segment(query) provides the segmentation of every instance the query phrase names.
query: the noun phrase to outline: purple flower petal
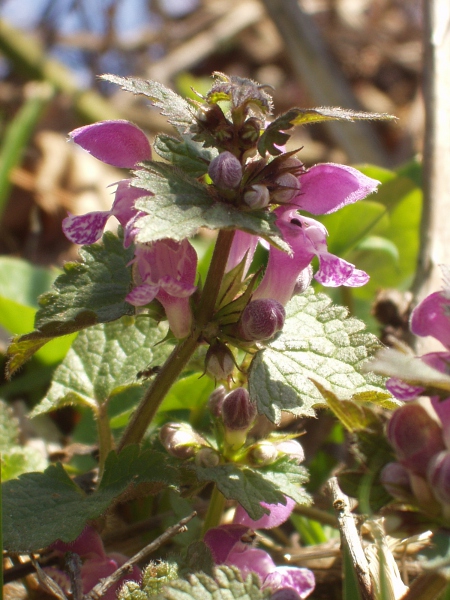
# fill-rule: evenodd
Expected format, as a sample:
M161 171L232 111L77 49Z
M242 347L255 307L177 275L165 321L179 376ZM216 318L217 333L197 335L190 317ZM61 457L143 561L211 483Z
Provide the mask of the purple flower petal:
M270 514L265 515L256 521L251 519L245 509L240 505L237 506L233 522L241 524L253 529L267 529L279 526L289 518L295 506L296 502L291 498L286 496L286 506L280 503L276 504L268 504L262 501L260 505L270 510Z
M226 563L228 565L234 565L240 570L244 578L251 572L257 573L263 581L276 568L275 564L269 554L263 550L250 547L248 547L243 550L232 550L228 556Z
M386 383L386 388L395 398L406 401L412 400L416 398L421 395L424 390L424 387L414 386L408 384L397 378L389 378Z
M106 557L102 540L98 532L92 526L86 526L80 535L73 542L63 542L60 540L56 540L50 547L51 549L61 553L72 552L76 553L82 557L94 557L94 556L102 558Z
M139 127L125 120L113 120L99 122L76 129L69 134L73 141L96 158L110 165L123 168L133 168L138 163L151 159L151 148L147 137Z
M237 229L235 233L231 247L226 268L226 272L231 271L236 266L246 257L245 267L243 277L245 277L252 261L258 242L258 237Z
M413 311L411 318L410 328L415 335L424 336L433 336L443 344L448 349L450 349L450 301L440 292L435 292L424 299Z
M241 538L248 533L249 528L243 525L235 524L226 524L221 526L209 529L205 534L203 539L204 543L208 546L212 553L215 564L224 564L229 554L237 543L241 543ZM243 544L242 549L245 547Z
M304 174L300 176L301 189L300 194L290 201L300 208L314 214L326 214L334 212L346 205L353 203L364 198L377 189L379 182L364 175L352 167L330 163L315 165Z
M315 578L313 572L308 569L294 567L280 566L275 569L275 571L267 576L264 582L264 588L269 587L275 590L279 590L287 588L294 589L302 600L311 594L315 587Z
M114 215L123 227L138 214L138 212L134 205L136 200L144 196L150 195L150 193L137 187L132 186L130 180L123 180L118 183L113 204L111 210L111 214Z
M335 287L343 285L351 287L358 287L365 284L369 280L369 276L364 272L357 269L353 265L338 257L327 252L318 254L320 267L314 278L320 283L325 286L331 287Z
M144 306L149 303L155 298L158 293L160 289L158 285L142 284L142 285L134 287L132 291L126 296L125 300L134 306Z
M169 275L168 275L160 279L159 283L161 288L165 292L170 296L181 298L185 298L191 296L195 291L198 287L182 281L178 281Z
M98 211L79 216L69 214L62 222L62 229L67 238L72 242L80 245L93 243L100 239L107 221L111 215L111 211Z

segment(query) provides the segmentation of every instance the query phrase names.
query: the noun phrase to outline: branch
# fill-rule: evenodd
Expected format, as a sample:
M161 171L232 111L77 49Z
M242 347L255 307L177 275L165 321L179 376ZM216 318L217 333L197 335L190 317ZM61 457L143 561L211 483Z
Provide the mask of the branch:
M84 598L84 600L100 600L109 588L120 580L123 576L127 574L135 564L143 560L149 555L156 550L163 544L171 538L187 530L186 524L195 517L197 513L193 512L178 523L168 528L166 531L120 567L113 574L99 582Z

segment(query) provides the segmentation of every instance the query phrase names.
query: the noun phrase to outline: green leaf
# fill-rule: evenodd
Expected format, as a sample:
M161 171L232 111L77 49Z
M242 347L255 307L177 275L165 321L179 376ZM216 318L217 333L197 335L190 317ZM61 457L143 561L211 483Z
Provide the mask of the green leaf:
M282 411L287 411L299 416L315 416L314 408L325 404L323 397L311 380L315 380L340 398L347 399L362 392L386 392L381 386L381 381L370 374L364 375L360 372L360 367L379 346L379 342L373 334L364 333L364 324L357 319L349 318L345 308L333 305L328 297L322 294L315 295L311 288L301 295L295 297L286 305L286 318L283 332L256 355L251 364L249 375L249 390L251 398L257 402L258 411L273 422L279 423Z
M161 591L159 597L168 600L263 600L269 598L273 592L268 588L261 590L261 583L258 576L254 573L248 574L244 580L240 571L235 567L229 567L221 566L214 569L214 578L202 573L188 576L186 580L176 580L168 583Z
M215 467L195 467L199 482L214 482L219 490L226 498L238 501L252 519L257 520L270 511L261 506L261 501L270 504L285 503L284 497L288 496L294 499L298 504L310 504L310 497L301 486L307 481L307 470L287 457L283 457L272 464L260 469L256 469L246 466L240 466L231 463L219 465Z
M206 174L208 170L208 166L211 161L218 153L212 149L204 149L201 144L195 142L185 135L183 139L175 138L165 134L160 134L156 136L153 147L159 156L181 169L194 178L198 178Z
M187 237L191 237L202 227L213 229L236 228L264 238L281 249L289 251L289 246L283 241L275 224L275 215L262 210L254 211L244 211L237 208L232 204L221 200L212 195L212 186L207 186L190 177L177 168L163 162L148 162L145 169L140 169L136 174L133 185L151 192L154 196L144 197L136 201L136 208L149 214L136 221L136 226L139 230L137 237L138 242L144 243L166 238L170 238L180 241Z
M42 295L39 299L40 308L36 315L35 330L31 333L14 338L8 350L9 363L8 370L9 376L15 371L41 347L53 338L76 332L93 325L116 320L125 315L134 313L134 308L124 300L131 286L131 267L127 266L133 256L133 248L124 249L120 239L108 232L103 237L103 244L95 244L81 248L80 252L82 263L69 262L64 265L64 273L55 280L53 290Z
M81 532L88 520L97 518L105 512L131 485L136 486L143 483L154 485L146 491L156 493L163 486L177 484L176 472L168 464L166 455L148 450L140 453L138 446L128 446L118 456L114 451L108 455L102 480L98 490L91 494L86 495L69 477L61 464L49 467L42 473L27 473L18 478L3 484L3 509L8 518L3 522L5 548L12 552L29 553L47 546L57 539L67 542L73 541Z
M35 416L69 404L99 404L107 400L110 396L123 390L127 387L140 385L136 377L137 373L149 365L159 365L166 359L172 348L170 344L157 344L167 335L167 323L157 324L151 319L143 317L124 317L117 321L88 328L79 334L61 365L56 369L51 386L46 396L33 411L31 416Z
M383 113L370 113L339 108L340 107L322 107L314 109L310 109L292 108L286 113L277 117L265 130L261 136L258 145L258 151L263 157L267 151L272 155L278 155L282 152L275 146L285 144L290 135L283 132L295 126L334 120L352 122L356 120L391 120L397 117Z
M107 74L101 77L106 80L121 86L125 90L130 92L148 97L155 106L162 109L161 114L168 117L168 122L174 126L180 134L185 133L190 127L195 120L196 109L183 98L165 86L158 82L133 78L125 78Z

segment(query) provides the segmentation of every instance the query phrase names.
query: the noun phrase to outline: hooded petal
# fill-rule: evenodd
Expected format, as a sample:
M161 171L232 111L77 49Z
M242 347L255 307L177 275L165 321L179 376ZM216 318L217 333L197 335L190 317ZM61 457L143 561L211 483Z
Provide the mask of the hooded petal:
M271 572L275 570L276 566L269 554L263 550L257 548L247 547L243 550L237 549L233 549L228 556L226 563L228 565L234 565L241 571L244 580L249 573L254 572L258 574L263 581Z
M279 590L289 588L295 590L301 599L307 598L311 594L315 587L315 580L314 573L307 568L303 568L280 566L275 569L275 571L269 574L264 581L263 588L269 587L273 590Z
M123 180L118 183L113 204L111 210L111 214L114 215L123 227L138 214L138 210L134 206L135 201L141 197L151 195L149 192L133 186L131 184L131 180Z
M299 195L290 201L301 209L317 215L332 213L346 205L353 203L364 198L369 194L375 191L380 182L364 175L352 167L330 163L315 165L300 177L301 188Z
M264 502L260 502L262 506L270 510L270 514L265 515L256 521L251 519L246 511L239 505L237 506L233 522L241 524L253 529L267 529L277 527L286 521L290 516L296 504L294 500L286 496L286 506L280 503L276 504L268 504Z
M204 543L208 546L212 553L215 564L222 564L226 561L228 556L236 544L241 543L241 538L248 533L248 527L240 524L227 524L221 526L209 529L205 534L203 539ZM242 549L245 547L243 544Z
M123 168L133 168L137 163L151 159L151 148L147 137L139 127L125 120L112 120L99 122L76 129L69 134L73 141L96 158L110 165Z
M101 238L105 226L107 221L111 215L111 211L97 211L78 216L69 214L62 222L62 228L65 235L71 242L82 245L87 244L92 244Z
M433 336L443 344L446 348L450 350L450 301L440 292L436 292L426 297L413 311L410 324L411 331L416 335L423 336Z

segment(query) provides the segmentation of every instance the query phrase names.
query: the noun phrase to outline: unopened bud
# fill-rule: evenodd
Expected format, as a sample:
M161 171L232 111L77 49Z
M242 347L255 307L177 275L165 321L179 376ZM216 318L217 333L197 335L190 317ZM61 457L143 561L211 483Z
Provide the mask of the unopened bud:
M299 193L301 185L299 179L294 175L290 173L284 173L276 179L276 187L272 194L272 200L279 204L284 204L288 203Z
M195 456L199 449L204 446L207 446L207 442L189 425L185 423L175 423L167 423L161 428L159 436L161 442L169 454L177 458L186 459Z
M444 504L450 504L450 451L443 451L436 455L430 462L428 470L428 480L437 499Z
M214 390L210 395L208 401L208 407L213 417L217 418L221 417L222 413L222 405L226 395L226 391L224 386L220 386Z
M257 413L256 405L250 399L248 391L244 388L240 387L230 392L225 398L222 404L222 419L227 430L248 430L252 425Z
M206 371L210 376L219 381L226 380L230 377L233 372L235 365L234 357L231 351L224 343L218 341L210 345L206 355L205 362Z
M252 341L259 341L271 338L279 331L283 328L285 317L285 310L281 303L272 299L259 299L250 302L244 310L241 316L239 324L239 332L245 340Z
M399 462L414 473L422 476L426 475L428 464L433 456L444 449L444 445L441 426L421 404L414 402L401 407L393 413L387 427L387 436L389 441L395 449Z
M408 471L404 466L397 462L392 462L385 465L380 474L380 481L389 494L396 498L403 500L410 500L413 493L412 490Z
M195 457L195 465L202 467L214 467L218 465L220 461L220 457L217 451L212 448L208 448L204 447L199 450Z
M270 195L267 186L258 184L254 184L250 189L245 192L244 197L244 202L251 208L255 210L263 208L268 206L270 199Z
M300 463L305 460L305 456L304 451L301 445L298 441L293 439L280 442L276 444L277 451L286 455Z
M208 173L215 185L221 189L234 189L238 187L242 178L242 167L240 161L231 153L225 150L212 160L209 166Z
M297 279L296 283L294 287L293 295L298 295L303 293L309 286L312 280L313 274L313 269L311 265L309 265L301 271Z
M278 457L278 452L277 447L273 443L266 440L261 440L263 441L258 442L252 446L249 452L249 458L251 463L256 466L260 467L264 466L269 465L276 461Z

